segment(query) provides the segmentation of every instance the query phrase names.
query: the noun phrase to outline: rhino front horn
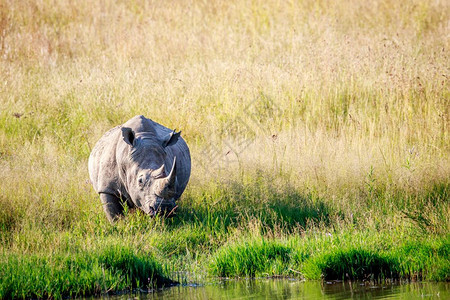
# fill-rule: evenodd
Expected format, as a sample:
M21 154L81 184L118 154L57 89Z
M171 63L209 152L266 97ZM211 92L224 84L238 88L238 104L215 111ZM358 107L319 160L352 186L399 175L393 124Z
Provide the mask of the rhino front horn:
M173 188L175 187L176 175L176 157L175 155L173 163L172 168L169 174L165 179L166 180L169 187Z

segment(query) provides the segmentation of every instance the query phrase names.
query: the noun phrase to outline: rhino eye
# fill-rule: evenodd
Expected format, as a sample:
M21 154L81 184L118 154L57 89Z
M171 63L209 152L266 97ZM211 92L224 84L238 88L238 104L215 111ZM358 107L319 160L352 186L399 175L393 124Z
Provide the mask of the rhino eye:
M141 188L144 184L144 180L143 177L139 177L138 182L138 183Z

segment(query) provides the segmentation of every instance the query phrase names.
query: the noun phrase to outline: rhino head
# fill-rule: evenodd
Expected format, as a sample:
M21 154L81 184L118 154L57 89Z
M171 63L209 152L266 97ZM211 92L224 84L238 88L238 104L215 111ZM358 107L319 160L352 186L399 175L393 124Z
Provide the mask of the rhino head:
M122 127L122 133L123 139L127 145L125 147L126 154L122 163L122 172L127 191L133 203L148 215L153 216L159 213L165 215L170 215L176 206L174 197L176 193L176 157L174 156L171 168L168 174L165 167L167 160L171 163L171 158L167 157L166 147L175 144L180 134L173 131L161 140L155 134L143 133L136 134L131 128Z

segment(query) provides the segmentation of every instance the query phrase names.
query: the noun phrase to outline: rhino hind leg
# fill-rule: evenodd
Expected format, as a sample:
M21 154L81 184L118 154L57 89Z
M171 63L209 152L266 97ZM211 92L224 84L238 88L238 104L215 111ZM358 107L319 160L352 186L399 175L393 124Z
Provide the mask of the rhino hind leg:
M111 223L112 223L124 214L123 213L124 209L119 198L113 195L104 193L100 193L100 197L104 212L105 212L108 219Z

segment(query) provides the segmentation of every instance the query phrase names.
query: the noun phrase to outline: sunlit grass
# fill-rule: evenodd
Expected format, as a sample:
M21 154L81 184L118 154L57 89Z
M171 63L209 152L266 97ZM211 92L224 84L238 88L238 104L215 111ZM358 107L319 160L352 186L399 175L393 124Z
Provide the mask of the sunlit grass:
M77 297L91 295L98 295L110 291L131 290L135 287L142 287L153 288L164 284L169 285L170 281L164 278L162 267L151 253L145 253L124 245L103 245L97 249L76 251L74 248L66 252L50 254L20 255L16 254L6 255L0 262L1 270L0 297L5 299L12 298L28 298L32 297L45 298Z
M400 232L381 233L363 232L339 232L316 234L307 234L300 238L298 236L278 238L246 238L222 247L212 256L209 269L212 274L223 277L261 277L284 276L312 279L369 280L376 281L404 278L415 280L438 280L445 281L449 279L449 258L450 244L448 238L428 239L423 237L418 239L402 236Z
M448 259L446 238L450 229L449 182L450 175L449 106L449 2L416 0L405 3L387 0L370 1L195 1L191 3L159 1L5 1L0 3L0 253L11 270L30 267L32 256L41 261L70 254L75 244L84 260L98 261L97 243L112 240L139 256L151 252L160 266L174 272L190 272L181 280L191 280L212 273L222 276L296 275L294 269L308 278L339 277L353 269L386 259L390 271L381 275L448 281ZM132 210L113 227L108 223L87 175L87 160L92 147L105 131L138 114L144 115L168 127L181 130L193 157L192 177L174 219L153 219ZM229 253L270 260L267 265L249 263L219 272L217 265L207 272L213 257L225 257ZM370 245L327 252L326 233L350 242L361 233L385 246ZM426 263L420 266L405 243L417 243L425 243L416 247ZM302 243L313 246L314 241L320 242L318 247L300 251ZM298 253L317 255L309 261ZM85 294L107 291L102 286ZM355 278L379 271L355 273ZM66 290L51 295L66 295Z

